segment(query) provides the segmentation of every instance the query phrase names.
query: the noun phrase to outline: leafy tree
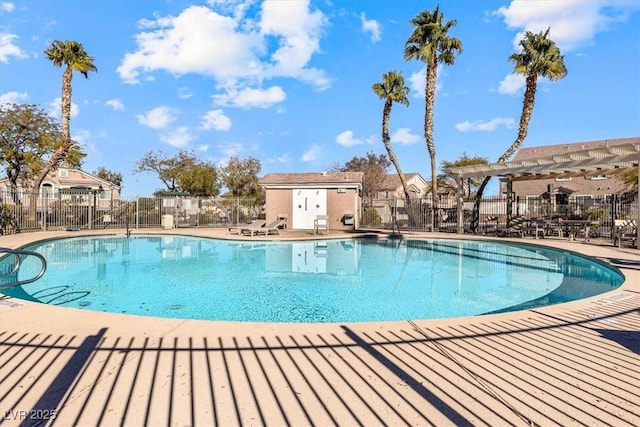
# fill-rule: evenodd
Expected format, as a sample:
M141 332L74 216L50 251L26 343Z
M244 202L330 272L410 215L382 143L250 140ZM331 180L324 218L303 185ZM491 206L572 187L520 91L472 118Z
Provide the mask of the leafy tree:
M60 124L45 112L34 105L24 104L11 104L0 108L0 163L4 165L5 171L13 193L17 197L16 190L19 184L26 187L43 171L62 143ZM66 163L72 167L80 167L82 158L87 155L75 146L70 149L66 157ZM13 200L18 204L18 200Z
M119 187L120 187L122 183L123 177L121 173L111 171L106 168L101 166L92 174L94 175Z
M444 23L444 17L437 6L433 11L422 11L409 22L415 27L413 32L405 44L404 55L405 60L415 59L426 63L425 109L424 130L425 140L431 161L432 189L434 207L437 207L437 195L436 152L433 136L433 123L437 68L439 64L454 65L456 55L462 52L462 45L461 41L448 35L448 31L458 23L455 19Z
M408 185L391 144L389 133L389 121L393 103L396 102L408 106L409 102L408 97L409 89L404 83L402 73L395 71L384 73L382 82L373 84L372 89L377 96L384 101L384 105L382 119L382 140L391 161L396 169L404 191L406 200L410 198Z
M536 34L527 31L520 42L521 52L512 54L509 59L514 65L514 72L526 76L526 84L517 138L498 160L498 163L504 163L511 157L524 141L527 135L529 122L534 108L537 88L537 81L540 76L553 81L564 78L567 74L567 69L564 63L564 58L554 41L549 39L550 27L546 30ZM478 226L480 201L485 188L491 177L487 175L477 191L473 212L471 228L475 232Z
M265 200L264 190L259 183L259 175L263 166L260 161L252 157L241 159L237 156L233 156L227 162L225 166L221 167L220 171L221 179L228 190L231 197L251 197L257 200Z
M133 173L155 172L168 191L175 192L186 192L190 194L204 196L214 196L218 194L219 188L217 170L212 164L200 161L193 153L182 150L172 157L168 157L161 151L156 153L152 151L147 152L137 163Z
M461 167L489 163L488 159L480 156L469 157L466 153L463 153L461 157L455 161L441 161L441 168L442 174L440 174L438 179L440 187L446 189L449 194L457 194L458 186L454 176L450 170L454 167ZM464 192L467 196L473 195L481 183L480 178L468 178L462 183Z
M372 152L368 152L366 156L360 157L355 156L343 166L338 165L332 170L343 172L364 172L363 193L364 197L373 198L382 188L387 175L388 168L392 165L390 161L384 154L377 155Z
M80 72L85 78L88 78L88 71L98 72L93 62L94 58L87 53L81 43L74 41L59 41L57 40L52 42L48 49L44 52L47 58L52 62L55 67L65 67L62 78L61 113L62 114L61 141L47 163L42 169L33 183L33 187L31 204L35 209L35 202L40 185L48 173L55 170L66 160L70 153L75 148L75 143L71 138L70 127L72 88L72 79L74 71Z
M178 179L179 185L183 192L196 196L202 196L209 197L218 195L220 189L217 170L213 164L206 162L200 162L191 166L181 173Z

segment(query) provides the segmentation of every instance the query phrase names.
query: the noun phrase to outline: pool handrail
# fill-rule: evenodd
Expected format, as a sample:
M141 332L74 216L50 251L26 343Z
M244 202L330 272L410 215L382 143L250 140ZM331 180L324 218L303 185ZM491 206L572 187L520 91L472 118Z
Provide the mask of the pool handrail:
M22 264L23 259L29 256L34 256L39 259L42 265L38 274L31 278L30 278L9 283L0 283L0 290L9 288L34 282L43 276L47 267L46 259L39 253L21 249L15 249L0 247L0 255L4 253L14 255L16 262L11 271L5 272L0 272L0 280L15 274L16 275Z

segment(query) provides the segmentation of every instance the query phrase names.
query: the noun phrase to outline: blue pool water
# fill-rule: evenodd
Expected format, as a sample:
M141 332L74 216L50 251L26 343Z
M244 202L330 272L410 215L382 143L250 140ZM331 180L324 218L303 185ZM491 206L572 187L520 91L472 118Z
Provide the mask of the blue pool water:
M619 273L596 262L567 252L532 246L496 242L451 240L361 239L273 242L230 241L183 236L148 236L77 237L43 242L25 247L45 255L48 263L46 274L35 283L4 290L6 294L32 301L99 311L179 318L268 322L355 322L455 317L529 308L583 298L612 290L624 281ZM21 267L19 279L35 275L38 264L34 262Z

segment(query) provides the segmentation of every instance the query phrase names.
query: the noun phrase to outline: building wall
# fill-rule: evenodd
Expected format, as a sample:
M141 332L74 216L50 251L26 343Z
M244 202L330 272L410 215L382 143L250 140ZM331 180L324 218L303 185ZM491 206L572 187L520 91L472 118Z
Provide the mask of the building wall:
M335 230L346 230L359 227L360 198L357 189L347 188L344 193L338 193L338 188L327 188L327 213L330 222L329 227ZM293 193L294 189L288 188L283 189L279 188L267 188L265 197L266 199L266 218L267 223L274 221L281 215L286 215L289 219L289 226L291 226ZM355 221L355 225L343 225L343 216L348 213L354 215Z
M271 188L266 190L265 194L266 214L265 220L269 223L276 220L279 216L284 215L288 218L289 226L291 225L292 213L292 207L293 193L291 189Z
M573 191L575 196L591 196L595 197L600 196L618 193L630 189L623 182L611 175L607 175L605 179L585 179L585 177L573 177L569 180L543 179L539 180L517 181L513 181L513 192L518 196L539 196L546 192L549 185L553 185L555 190L560 187L564 187Z

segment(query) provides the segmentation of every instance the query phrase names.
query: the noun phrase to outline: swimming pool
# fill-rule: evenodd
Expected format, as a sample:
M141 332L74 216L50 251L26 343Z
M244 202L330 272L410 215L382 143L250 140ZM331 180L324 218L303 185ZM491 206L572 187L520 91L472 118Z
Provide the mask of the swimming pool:
M574 300L609 291L622 284L624 277L611 268L569 252L529 245L471 240L348 239L301 241L233 241L184 236L137 235L128 238L124 236L78 237L41 242L24 247L45 255L48 265L46 274L35 283L4 290L5 294L31 301L84 309L130 314L195 319L270 322L356 322L457 317L528 308ZM38 263L26 263L20 271L20 279L37 273Z

